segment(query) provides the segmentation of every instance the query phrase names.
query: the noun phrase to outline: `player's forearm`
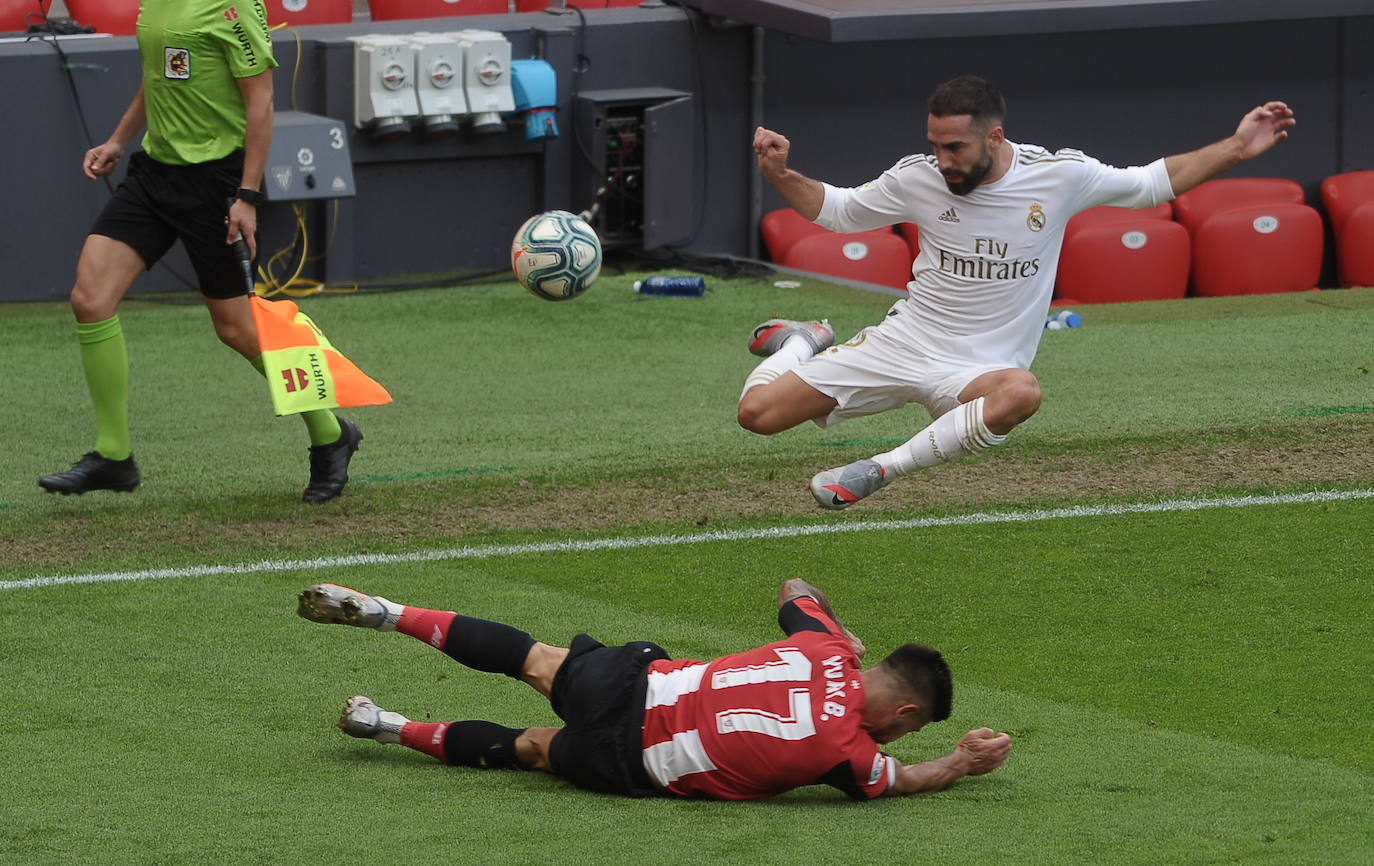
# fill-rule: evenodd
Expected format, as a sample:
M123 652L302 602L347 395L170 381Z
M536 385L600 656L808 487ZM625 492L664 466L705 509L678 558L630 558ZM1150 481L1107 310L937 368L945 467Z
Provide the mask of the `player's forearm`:
M803 579L793 578L784 581L780 590L778 604L780 608L788 602L803 597L814 598L825 614L838 623L839 621L828 599L823 592Z
M1193 152L1167 157L1165 165L1174 194L1177 196L1227 171L1242 161L1241 153L1242 145L1233 136Z
M144 87L140 84L139 88L115 129L107 140L119 146L121 150L127 149L128 144L146 125L146 105Z
M968 774L967 762L956 752L940 758L918 764L902 766L889 793L900 795L931 793L946 789L956 781Z
M790 169L785 169L780 174L766 177L786 203L808 220L814 221L820 213L825 197L824 186L818 181Z

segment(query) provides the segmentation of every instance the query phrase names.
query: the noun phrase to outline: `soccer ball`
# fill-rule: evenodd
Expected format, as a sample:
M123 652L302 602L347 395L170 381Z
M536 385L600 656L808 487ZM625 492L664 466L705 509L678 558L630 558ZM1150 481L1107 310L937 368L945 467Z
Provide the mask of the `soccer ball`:
M599 275L602 259L601 245L595 231L583 219L567 211L553 210L530 217L516 233L512 245L512 266L517 280L531 293L546 300L559 301L573 298L585 291Z

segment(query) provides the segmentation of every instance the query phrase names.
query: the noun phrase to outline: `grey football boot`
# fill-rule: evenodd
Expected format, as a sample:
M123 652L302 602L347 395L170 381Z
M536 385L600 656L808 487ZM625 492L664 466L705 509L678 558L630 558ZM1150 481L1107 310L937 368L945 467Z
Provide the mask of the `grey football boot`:
M771 356L792 336L803 336L810 344L814 353L818 353L834 344L834 332L827 320L804 321L780 319L770 319L753 329L749 350L753 354L763 357Z
M321 583L312 586L301 592L298 598L298 615L311 621L330 624L342 624L382 630L394 630L405 607L380 597L369 596L343 586Z
M379 707L366 696L357 695L347 700L336 726L352 737L372 739L381 743L394 744L399 743L402 728L409 720L398 713L387 711Z
M841 510L870 495L884 486L890 480L881 466L873 459L863 459L842 467L826 470L815 475L810 482L809 489L819 505L827 509Z

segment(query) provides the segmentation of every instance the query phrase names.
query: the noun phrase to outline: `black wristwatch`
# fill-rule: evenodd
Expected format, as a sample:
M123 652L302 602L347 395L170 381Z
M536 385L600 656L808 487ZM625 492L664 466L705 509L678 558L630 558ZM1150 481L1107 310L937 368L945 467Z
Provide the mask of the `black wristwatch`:
M247 188L238 188L235 194L235 198L255 206L259 206L266 201L266 196L261 191Z

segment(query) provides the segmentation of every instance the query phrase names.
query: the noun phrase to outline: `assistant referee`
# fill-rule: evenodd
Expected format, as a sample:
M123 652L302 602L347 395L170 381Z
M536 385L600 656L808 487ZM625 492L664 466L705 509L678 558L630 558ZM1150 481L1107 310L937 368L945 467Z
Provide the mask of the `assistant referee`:
M133 457L128 416L129 359L117 308L139 274L159 261L179 238L186 250L219 339L263 372L250 302L231 244L240 232L256 256L257 209L264 199L260 190L272 134L274 57L262 0L247 0L227 7L223 0L141 0L137 28L143 80L109 140L87 151L81 168L91 180L112 174L133 138L146 127L141 151L131 155L127 175L95 222L81 252L71 296L83 369L93 405L97 429L95 446L69 470L41 477L38 484L52 493L81 494L93 490L133 491L142 478ZM325 409L302 413L310 438L310 480L302 498L321 503L339 496L348 480L348 465L363 436L356 424Z

